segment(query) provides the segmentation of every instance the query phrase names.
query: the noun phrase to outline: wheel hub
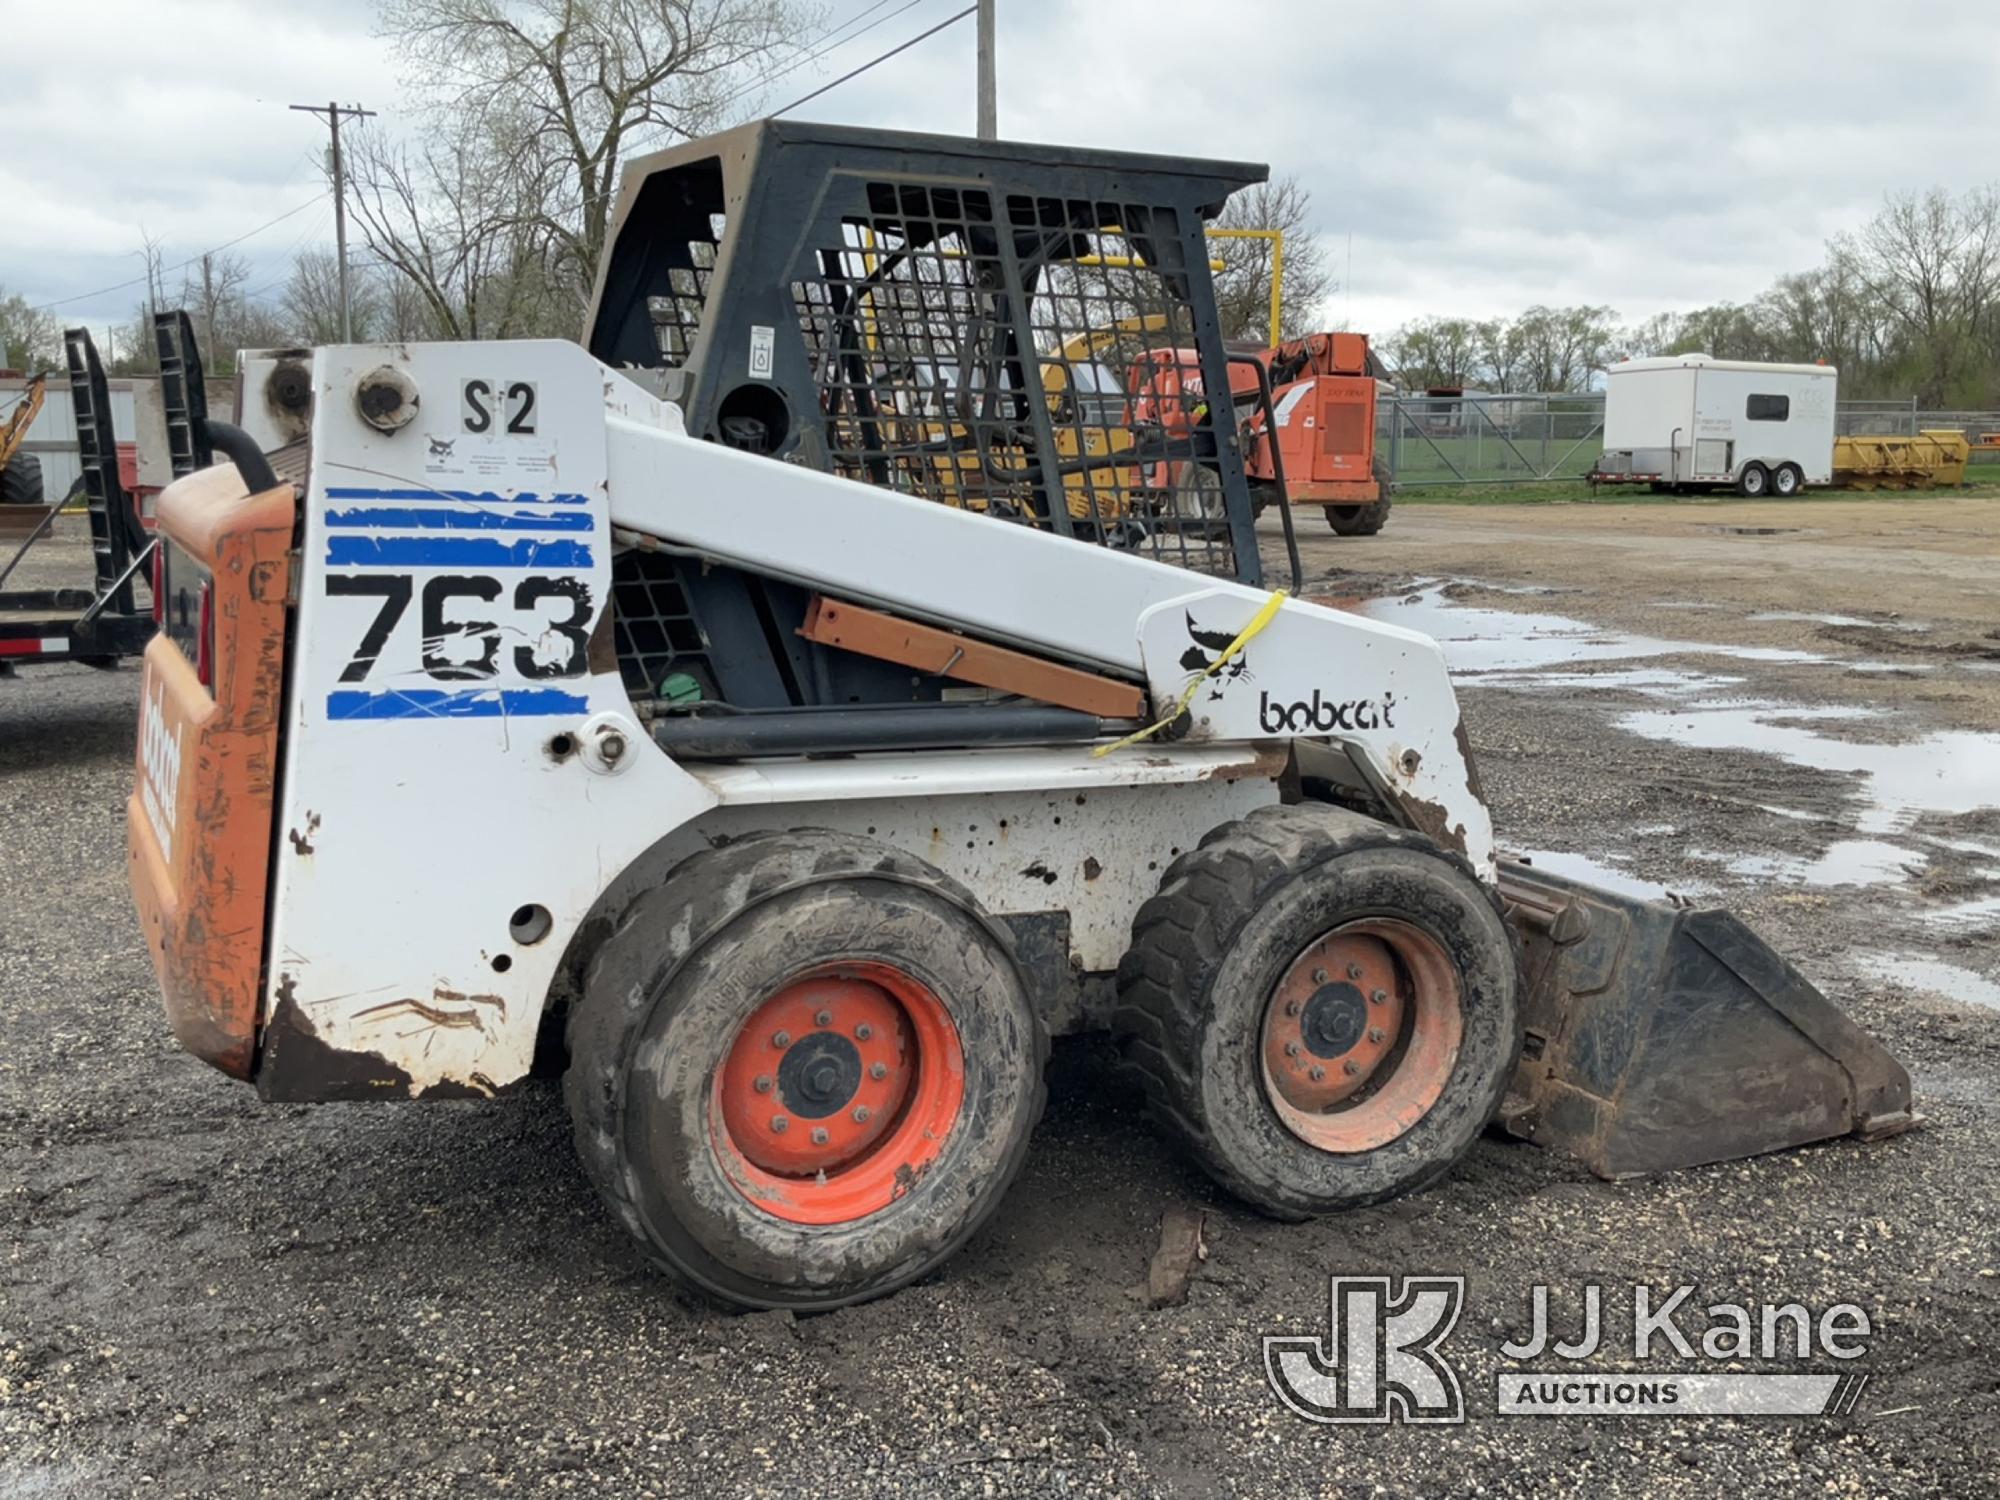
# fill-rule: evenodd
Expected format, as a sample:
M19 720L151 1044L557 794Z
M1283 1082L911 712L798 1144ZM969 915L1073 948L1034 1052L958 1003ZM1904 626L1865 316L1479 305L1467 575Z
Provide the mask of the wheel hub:
M1392 952L1381 939L1363 933L1329 934L1307 948L1278 981L1267 1010L1262 1049L1266 1075L1274 1092L1295 1110L1314 1115L1342 1102L1368 1085L1397 1044L1403 1029L1405 1003Z
M860 1050L846 1037L831 1031L813 1033L790 1047L779 1064L776 1079L776 1090L782 1105L794 1115L810 1119L824 1118L838 1111L854 1097L864 1076Z
M744 1023L725 1061L718 1084L724 1125L736 1151L761 1170L786 1177L808 1177L838 1171L863 1159L899 1117L909 1095L915 1069L908 1025L902 1007L880 986L860 978L824 974L794 981L763 1002Z

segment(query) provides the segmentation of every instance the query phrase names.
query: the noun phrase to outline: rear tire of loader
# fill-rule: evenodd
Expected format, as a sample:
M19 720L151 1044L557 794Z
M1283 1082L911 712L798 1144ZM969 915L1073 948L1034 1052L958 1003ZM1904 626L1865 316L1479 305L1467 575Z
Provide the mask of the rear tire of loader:
M1512 940L1495 899L1464 862L1422 836L1327 806L1266 808L1215 830L1174 864L1135 920L1133 944L1119 967L1116 1015L1126 1066L1144 1088L1154 1114L1226 1189L1268 1214L1291 1219L1371 1204L1422 1188L1445 1173L1491 1121L1520 1052L1519 980Z
M1326 518L1336 534L1349 537L1375 535L1384 528L1391 506L1390 500L1383 499L1368 504L1346 505L1330 505L1325 507Z
M824 1310L886 1294L928 1272L956 1250L996 1207L1022 1163L1043 1103L1047 1043L1004 928L950 877L894 847L828 830L753 835L689 858L661 886L638 899L597 953L569 1029L572 1061L564 1082L583 1165L613 1210L660 1267L705 1295L736 1307Z
M44 476L38 455L18 451L0 470L0 504L40 505L45 502Z

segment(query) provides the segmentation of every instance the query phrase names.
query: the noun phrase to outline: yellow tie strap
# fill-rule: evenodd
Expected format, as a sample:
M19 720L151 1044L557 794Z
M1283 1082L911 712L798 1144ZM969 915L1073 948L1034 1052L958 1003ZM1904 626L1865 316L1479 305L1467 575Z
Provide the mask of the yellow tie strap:
M1245 648L1276 616L1289 592L1282 589L1273 592L1256 614L1207 667L1191 679L1170 711L1155 722L1119 740L1096 748L1092 757L1102 757L1119 749L1146 741L1178 720L1187 708L1204 682L1219 671Z

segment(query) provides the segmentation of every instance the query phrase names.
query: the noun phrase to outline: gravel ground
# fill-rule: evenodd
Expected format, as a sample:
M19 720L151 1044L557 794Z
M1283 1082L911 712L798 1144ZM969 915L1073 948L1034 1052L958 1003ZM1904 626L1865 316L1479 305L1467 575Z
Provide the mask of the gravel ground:
M689 1305L648 1269L596 1204L573 1159L557 1091L538 1087L491 1104L268 1106L173 1048L124 889L122 807L129 787L137 674L57 667L0 686L0 1496L476 1494L737 1495L1097 1495L1992 1495L2000 1465L2000 1015L1927 988L1915 972L1866 978L1883 953L1918 954L1995 980L1994 926L1934 927L1928 910L1995 890L1977 844L2000 842L2000 812L1923 816L1924 874L1872 887L1814 886L1730 867L1744 858L1815 859L1865 821L1855 778L1744 750L1700 750L1618 729L1619 717L1659 706L1640 689L1467 679L1467 720L1502 833L1518 847L1586 853L1637 877L1705 887L1740 911L1910 1066L1928 1128L1872 1148L1844 1143L1626 1184L1598 1183L1565 1158L1491 1137L1436 1189L1396 1204L1307 1225L1271 1224L1229 1203L1151 1134L1089 1038L1058 1045L1048 1110L1024 1173L993 1223L938 1275L892 1299L820 1318L730 1317ZM1743 696L1892 713L1895 733L1993 730L1999 682L1911 647L1902 678L1840 665L1896 647L1821 637L1825 621L1747 621L1758 610L1799 610L1826 562L1786 562L1787 536L1743 536L1713 590L1668 567L1660 531L1691 522L1675 507L1645 507L1617 545L1575 540L1580 512L1410 508L1372 543L1336 546L1308 530L1308 569L1326 593L1404 596L1425 576L1463 579L1450 602L1558 613L1691 642L1809 643L1836 664L1726 660ZM1857 1302L1874 1320L1863 1400L1839 1420L1503 1419L1493 1413L1499 1338L1525 1329L1529 1285L1551 1282L1565 1311L1586 1283L1700 1287L1696 1300ZM1471 1420L1454 1428L1310 1426L1282 1409L1262 1379L1261 1336L1323 1328L1329 1273L1464 1274L1468 1310L1449 1347L1465 1375ZM1815 543L1877 549L1893 609L1939 601L1942 633L1974 644L2000 613L1974 577L1952 592L1913 520L1910 535ZM1209 1251L1185 1307L1148 1311L1142 1288L1162 1213L1188 1203L1207 1211ZM2000 506L1930 523L1983 536L1991 557ZM1646 664L1712 672L1700 652Z

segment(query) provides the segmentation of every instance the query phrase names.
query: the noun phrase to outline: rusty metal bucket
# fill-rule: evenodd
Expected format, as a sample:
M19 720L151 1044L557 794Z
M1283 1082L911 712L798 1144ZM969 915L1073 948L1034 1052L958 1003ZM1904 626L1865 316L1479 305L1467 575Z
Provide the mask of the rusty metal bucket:
M1907 1070L1746 926L1729 912L1628 898L1514 861L1502 861L1500 889L1521 946L1526 1044L1499 1120L1512 1133L1578 1157L1600 1177L1619 1178L1739 1158L1845 1135L1878 1140L1915 1124Z

